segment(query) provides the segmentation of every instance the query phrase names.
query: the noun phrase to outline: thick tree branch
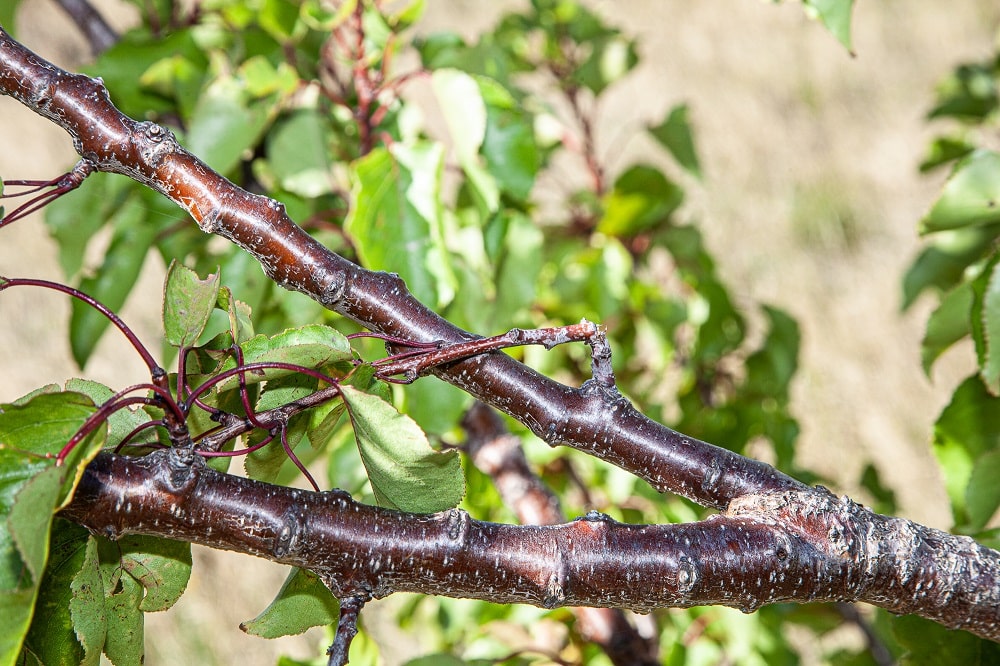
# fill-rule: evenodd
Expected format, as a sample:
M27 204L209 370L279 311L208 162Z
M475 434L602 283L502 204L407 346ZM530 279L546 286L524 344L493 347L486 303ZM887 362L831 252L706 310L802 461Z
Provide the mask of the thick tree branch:
M475 338L443 319L411 296L400 278L393 274L368 271L329 251L296 225L277 201L244 191L216 173L177 143L170 131L152 122L131 120L115 108L100 80L65 72L37 56L0 30L0 90L63 127L72 137L77 152L99 170L126 175L164 194L190 213L204 231L226 237L258 258L266 274L280 286L298 291L380 333L411 340L456 342ZM643 416L615 390L600 380L575 389L555 382L502 354L494 352L436 369L434 373L522 422L548 444L572 446L619 466L643 478L659 490L674 492L708 506L722 509L734 498L753 493L804 488L800 483L765 464L678 433Z
M406 514L356 503L341 491L318 493L275 486L215 472L189 449L169 449L136 459L101 453L87 468L73 501L63 514L112 539L139 532L255 555L316 571L340 599L364 600L403 591L551 607L571 605L632 608L641 612L664 606L727 605L749 612L778 601L865 601L897 613L912 613L995 640L1000 640L1000 555L971 540L875 513L823 489L793 490L749 496L734 502L728 511L697 523L662 525L626 525L594 512L573 522L554 526L503 525L476 521L459 509L432 515Z

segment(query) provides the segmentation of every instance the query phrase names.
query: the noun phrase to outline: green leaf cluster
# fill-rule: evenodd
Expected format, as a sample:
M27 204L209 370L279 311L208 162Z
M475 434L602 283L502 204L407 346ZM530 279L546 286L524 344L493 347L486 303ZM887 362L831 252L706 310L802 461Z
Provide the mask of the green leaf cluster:
M972 339L979 373L960 384L935 425L935 451L943 471L957 530L990 540L990 534L984 531L1000 507L1000 495L995 491L994 475L1000 455L1000 428L995 415L1000 411L1000 214L996 210L1000 195L1000 153L984 147L997 128L998 88L1000 81L1000 55L993 55L981 62L960 65L938 86L937 99L927 118L949 125L949 129L934 140L920 169L927 171L950 166L951 172L940 195L920 222L919 231L927 237L927 244L909 268L904 280L904 307L910 306L922 292L930 292L938 302L928 321L922 347L923 368L929 374L937 359L959 341Z

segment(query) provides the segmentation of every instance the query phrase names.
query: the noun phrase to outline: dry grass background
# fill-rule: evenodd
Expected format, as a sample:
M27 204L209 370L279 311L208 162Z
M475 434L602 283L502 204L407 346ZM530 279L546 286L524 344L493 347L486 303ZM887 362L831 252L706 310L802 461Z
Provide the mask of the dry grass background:
M801 322L803 337L801 367L794 389L794 407L803 427L799 462L837 481L836 490L857 495L856 479L865 462L872 460L900 499L902 515L944 529L950 523L940 477L928 450L931 424L957 380L970 370L968 348L949 353L931 382L919 370L919 343L929 304L923 302L906 315L899 312L901 274L919 248L914 225L934 198L942 177L922 177L915 170L931 133L924 120L934 85L958 62L982 58L991 52L1000 20L1000 4L986 0L946 3L889 0L859 3L854 18L856 58L851 58L819 25L805 19L797 3L776 4L731 0L635 0L590 3L641 43L642 67L615 88L600 110L599 145L613 171L638 159L663 160L656 147L638 135L643 122L658 122L673 104L688 101L706 177L703 184L690 183L688 213L700 222L721 271L744 306L764 301L786 308ZM303 658L317 653L321 633L273 642L246 637L236 626L265 606L283 578L281 569L250 558L197 551L198 567L189 592L170 613L151 617L147 623L148 664L220 663L271 664L282 651ZM64 335L68 306L62 296L16 289L0 296L0 400L10 400L41 384L82 374L72 365ZM0 174L8 178L51 178L76 158L64 133L8 99L0 99ZM26 0L18 18L18 37L42 55L70 69L88 60L87 48L49 0ZM59 279L55 249L36 216L0 231L0 274ZM451 29L470 37L491 25L502 9L522 3L473 0L438 0L430 3L421 30ZM142 379L142 367L119 340L108 335L85 374L116 387ZM148 341L157 335L161 265L148 265L123 314ZM135 15L118 0L98 2L116 27L128 25ZM558 186L558 176L539 185Z

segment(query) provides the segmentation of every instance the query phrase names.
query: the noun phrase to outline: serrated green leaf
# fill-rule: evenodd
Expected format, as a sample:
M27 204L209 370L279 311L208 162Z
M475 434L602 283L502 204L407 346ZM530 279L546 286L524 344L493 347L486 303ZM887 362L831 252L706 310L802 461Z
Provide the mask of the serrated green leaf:
M823 24L827 29L848 51L852 51L851 26L851 16L854 0L802 0L808 12L814 14Z
M87 538L84 550L84 559L70 586L72 597L68 604L72 623L77 640L83 646L86 656L84 664L99 663L108 628L107 614L104 604L105 593L101 576L97 540L92 536Z
M939 356L957 341L970 334L970 319L974 295L972 286L967 283L957 287L943 296L939 305L929 317L921 348L922 365L925 373L929 376L933 364Z
M332 363L351 360L353 353L346 337L337 330L323 325L315 324L292 329L288 329L274 336L257 335L241 344L245 364L256 363L287 363L316 369ZM295 374L294 370L276 369L268 369L263 371L246 373L246 381L249 386L266 380ZM217 391L230 390L239 384L235 377L219 383ZM230 357L222 366L222 370L228 370L236 367L236 361Z
M140 611L149 612L163 611L171 607L183 593L189 581L192 563L190 543L169 540L145 535L129 535L118 540L117 545L119 553L115 560L122 571L140 584L144 591L138 607Z
M138 426L151 420L150 416L145 412L141 410L121 409L110 415L107 420L108 428L107 440L103 446L108 447L115 447ZM84 379L74 378L66 381L65 390L83 394L91 399L95 405L102 405L114 395L112 389L98 382Z
M166 342L176 347L192 346L196 343L205 328L218 300L220 285L220 275L218 271L202 279L193 271L174 261L169 266L164 285L163 309L162 313Z
M240 624L241 631L268 639L300 634L312 627L335 624L339 617L339 602L315 574L303 569L293 568L276 596L264 611L253 619Z
M946 184L941 195L921 222L919 228L921 233L985 225L1000 222L1000 153L981 148L959 161Z
M459 458L456 451L438 452L431 448L424 433L412 419L397 412L393 406L382 399L349 386L342 386L342 393L347 404L361 456L378 503L382 506L417 513L431 513L455 507L464 496L464 481Z
M102 575L106 593L105 600L108 622L108 628L103 652L115 666L140 666L144 660L144 629L143 612L139 609L143 594L143 587L129 575L117 576L114 571L118 563L114 563L102 565Z
M25 403L0 405L0 445L18 450L22 455L51 456L44 462L46 466L54 465L54 456L60 451L95 410L95 406L87 396L74 392L38 393ZM59 507L68 502L73 489L81 476L84 467L99 451L104 441L107 428L101 427L82 441L66 458L60 472L62 483L59 499Z
M443 239L441 186L444 152L439 144L425 142L412 146L394 144L391 150L378 148L354 163L352 176L354 204L345 222L345 228L354 240L362 263L368 268L398 273L405 281L410 292L422 302L442 307L453 299L456 283Z
M910 307L921 293L927 289L950 290L960 284L965 277L965 272L969 266L981 260L992 248L1000 229L995 225L984 227L969 227L935 233L929 241L929 246L923 250L907 271L903 281L903 309Z
M982 294L977 309L981 322L982 350L980 358L980 376L990 392L995 396L1000 395L1000 261L994 261L986 276L986 283Z
M137 280L147 253L158 232L156 226L148 223L147 210L137 192L133 190L118 209L111 221L114 228L110 245L104 257L103 262L94 275L83 279L79 286L80 290L96 299L113 311L119 311ZM101 337L109 325L109 321L101 314L78 299L73 299L71 307L70 330L70 339L73 356L80 367L84 367Z
M688 119L688 104L681 104L672 108L662 123L648 130L653 137L670 152L673 157L683 168L701 180L702 174L694 144L692 128Z
M104 639L105 627L100 626L103 613L103 596L98 578L96 606L89 615L84 631L88 638L90 648L86 649L79 639L72 611L76 593L72 586L86 562L89 533L82 527L59 520L59 530L53 530L53 536L50 560L44 576L31 626L24 647L47 666L75 666L98 663Z

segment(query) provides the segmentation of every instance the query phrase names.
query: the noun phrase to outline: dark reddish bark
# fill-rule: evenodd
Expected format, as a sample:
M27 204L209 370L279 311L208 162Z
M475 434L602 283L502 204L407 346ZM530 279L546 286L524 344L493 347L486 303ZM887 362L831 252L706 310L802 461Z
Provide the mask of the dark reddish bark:
M663 491L674 492L725 512L700 523L631 527L596 514L568 524L552 526L510 526L478 522L459 510L423 517L358 505L340 493L320 494L270 486L213 472L178 450L130 460L103 453L91 464L66 515L109 536L144 532L253 554L317 571L341 599L359 600L403 590L545 606L584 605L635 608L724 604L750 611L771 601L864 600L899 613L914 613L1000 641L1000 554L960 537L874 513L820 489L811 489L765 464L685 436L644 417L615 390L606 362L606 349L595 348L595 378L579 389L558 384L496 351L434 369L434 373L521 421L548 443L569 445L625 468ZM0 29L0 90L66 129L80 155L98 170L124 174L165 194L192 215L203 230L226 237L256 256L268 277L382 333L412 340L453 342L474 339L413 299L398 276L367 271L328 251L293 223L279 203L238 189L179 146L168 129L124 117L111 103L101 81L64 72L31 53Z
M255 555L316 571L339 598L367 599L405 591L552 607L569 605L631 608L642 612L663 606L726 605L750 612L765 604L781 601L865 601L898 613L917 613L947 625L1000 641L1000 554L965 538L877 514L819 488L748 496L733 502L728 511L697 523L662 525L626 525L595 512L570 523L552 526L505 525L476 521L459 509L431 515L407 514L359 504L340 491L320 493L274 486L212 471L190 450L172 449L130 459L103 452L88 467L72 503L62 514L114 539L130 533L150 534Z
M0 29L0 90L63 127L73 138L77 152L99 170L126 175L161 192L189 212L202 229L230 239L258 259L267 275L281 286L305 293L324 305L386 335L418 341L461 341L476 337L447 322L411 296L399 276L366 270L327 250L289 219L281 203L242 190L216 173L179 145L170 131L152 122L131 120L114 108L100 80L68 73L34 55ZM765 464L680 434L643 416L613 388L596 381L575 389L555 382L502 354L494 352L434 370L435 374L521 421L548 444L572 446L629 470L662 491L674 492L711 507L724 508L732 498L750 493L803 487L800 483Z

